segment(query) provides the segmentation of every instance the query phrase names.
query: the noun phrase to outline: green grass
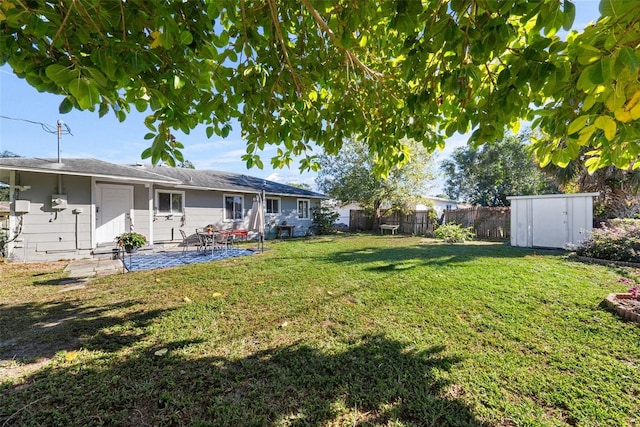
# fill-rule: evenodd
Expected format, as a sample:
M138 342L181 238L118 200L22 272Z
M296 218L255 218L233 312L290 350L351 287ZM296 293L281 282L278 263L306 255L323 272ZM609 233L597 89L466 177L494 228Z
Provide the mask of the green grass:
M45 265L3 264L0 291L0 402L0 425L208 425L233 426L344 426L549 425L616 426L636 424L640 407L640 328L603 309L601 303L608 292L626 290L617 280L621 272L605 267L571 262L561 255L514 248L494 243L447 245L418 238L379 236L349 236L266 243L270 250L261 255L171 269L99 278L80 290L60 293L63 264Z

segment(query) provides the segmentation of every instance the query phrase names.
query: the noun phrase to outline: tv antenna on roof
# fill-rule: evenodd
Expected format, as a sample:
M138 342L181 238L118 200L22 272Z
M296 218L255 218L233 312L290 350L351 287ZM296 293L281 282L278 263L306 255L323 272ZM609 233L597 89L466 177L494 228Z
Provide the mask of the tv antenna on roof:
M73 136L70 129L68 125L60 120L58 120L57 123L57 155L58 153L57 162L61 164L60 146L61 135L71 135ZM63 128L64 125L64 130Z
M60 152L60 140L62 135L73 135L69 126L60 120L57 121L57 129L54 129L52 126L45 123L30 120L26 119L16 118L0 115L0 118L12 120L21 121L34 124L39 124L45 132L52 133L57 133L57 141L58 145L57 147L58 159L58 163L61 163Z

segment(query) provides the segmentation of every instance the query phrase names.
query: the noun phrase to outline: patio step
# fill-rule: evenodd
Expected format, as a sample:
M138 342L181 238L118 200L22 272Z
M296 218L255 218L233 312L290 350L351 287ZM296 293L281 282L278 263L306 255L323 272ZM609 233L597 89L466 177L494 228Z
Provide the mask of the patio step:
M92 251L93 257L99 259L117 259L117 254L121 249L117 245L113 244L114 245L100 245ZM145 246L138 249L138 253L147 252L153 252L154 248L150 246Z

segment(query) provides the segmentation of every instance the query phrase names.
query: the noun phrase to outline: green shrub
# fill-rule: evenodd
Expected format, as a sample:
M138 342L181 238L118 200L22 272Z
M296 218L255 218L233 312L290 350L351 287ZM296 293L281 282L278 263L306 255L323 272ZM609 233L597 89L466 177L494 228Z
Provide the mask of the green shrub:
M335 232L334 225L335 222L339 216L339 213L335 212L331 209L326 207L316 207L312 209L312 223L311 230L314 234L323 235L331 234Z
M582 242L576 249L576 253L581 256L618 261L640 262L640 220L634 219L615 219L603 224L602 228L594 229L589 239Z
M476 237L472 227L462 228L461 225L452 223L453 224L446 224L439 227L434 231L434 237L441 239L448 243L463 243L467 240L472 240Z

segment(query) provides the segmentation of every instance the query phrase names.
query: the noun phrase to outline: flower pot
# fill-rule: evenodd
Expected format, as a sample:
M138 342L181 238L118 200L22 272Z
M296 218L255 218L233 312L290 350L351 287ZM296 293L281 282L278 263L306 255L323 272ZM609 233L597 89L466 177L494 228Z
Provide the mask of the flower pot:
M138 247L132 246L130 246L126 245L125 247L124 245L125 252L130 254L138 251Z

